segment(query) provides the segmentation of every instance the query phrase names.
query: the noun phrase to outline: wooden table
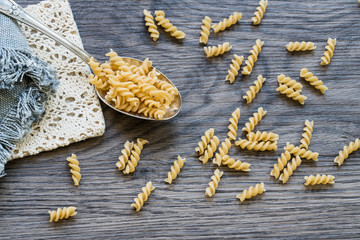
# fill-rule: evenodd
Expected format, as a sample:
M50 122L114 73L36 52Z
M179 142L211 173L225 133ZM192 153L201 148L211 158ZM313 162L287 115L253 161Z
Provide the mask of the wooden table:
M148 238L207 239L272 238L303 239L360 237L360 152L351 155L340 168L333 163L334 158L343 147L360 135L360 78L360 9L356 0L328 1L293 1L271 0L261 26L252 26L250 21L258 1L120 1L70 0L76 21L86 49L97 58L104 61L104 55L111 47L121 55L143 59L147 57L177 85L183 97L182 112L172 121L160 122L139 120L117 113L103 105L107 127L105 135L50 152L13 161L6 165L8 175L0 180L0 239L107 239ZM222 141L226 136L229 116L236 107L240 107L239 136L244 137L241 127L258 107L262 107L269 112L255 130L277 132L280 136L277 152L251 152L232 147L230 155L252 164L250 173L237 172L221 166L224 174L214 198L205 198L204 193L215 167L211 162L203 166L193 151L204 131L211 127L215 128L216 134ZM294 173L287 184L283 184L268 175L286 142L299 144L305 119L313 120L315 124L310 149L320 153L319 162L305 161ZM201 21L206 14L216 23L236 11L243 12L243 20L224 32L210 35L209 46L229 41L233 47L230 53L209 59L204 56L203 46L198 43ZM160 39L154 43L145 29L142 12L144 8L151 10L163 9L170 20L188 35L184 41L176 41L161 29ZM248 77L239 77L233 85L223 81L234 53L247 57L257 37L266 42L252 74ZM134 174L125 176L114 167L124 142L141 136L151 143L144 148L140 163ZM303 106L277 93L277 76L282 73L304 84L303 93L309 98ZM330 88L324 96L297 76L304 66L316 74ZM78 215L68 220L55 223L48 223L48 210L72 205L77 207ZM304 176L316 173L331 174L337 178L334 186L304 187ZM132 210L130 205L146 183L151 180L156 188L140 213ZM235 196L244 189L259 182L265 182L266 193L241 205ZM81 164L82 181L79 187L73 186L66 160L71 153L77 154ZM187 158L186 165L174 184L168 185L163 182L177 154ZM259 74L267 78L265 85L251 104L242 103L242 96ZM314 41L318 47L315 51L291 54L284 47L288 42L297 40ZM320 58L323 54L328 37L336 37L338 41L332 62L327 67L320 66ZM20 5L35 4L36 0L18 0Z

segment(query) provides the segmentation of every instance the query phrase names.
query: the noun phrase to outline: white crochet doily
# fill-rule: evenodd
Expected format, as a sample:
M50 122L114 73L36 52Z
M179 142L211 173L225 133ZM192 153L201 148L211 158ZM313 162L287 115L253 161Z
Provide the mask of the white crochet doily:
M43 151L47 151L92 137L103 135L105 128L105 124L100 104L93 87L88 82L87 76L90 72L88 66L81 60L68 50L42 34L21 23L21 28L30 46L35 54L52 65L57 68L57 77L60 82L56 94L51 96L46 106L46 113L40 123L34 126L29 134L17 146L12 157L14 159L37 154ZM67 0L47 0L35 5L29 5L25 10L36 18L77 45L83 47L76 24L74 20L70 6Z

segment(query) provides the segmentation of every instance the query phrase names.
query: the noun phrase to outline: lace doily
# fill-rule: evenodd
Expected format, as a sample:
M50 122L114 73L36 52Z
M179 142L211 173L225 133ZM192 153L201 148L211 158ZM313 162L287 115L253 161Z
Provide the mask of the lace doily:
M57 74L60 84L55 95L51 96L46 106L46 113L40 123L34 126L31 131L16 148L12 157L14 159L37 154L43 151L47 151L92 137L103 135L105 128L105 124L100 104L93 87L88 82L87 76L90 72L89 67L79 58L64 47L55 42L44 35L25 25L21 24L21 29L25 35L28 42L34 53L42 59L50 63L52 66L57 68ZM67 0L47 0L35 5L31 5L24 9L39 20L77 45L83 47L76 24L74 20L70 6Z

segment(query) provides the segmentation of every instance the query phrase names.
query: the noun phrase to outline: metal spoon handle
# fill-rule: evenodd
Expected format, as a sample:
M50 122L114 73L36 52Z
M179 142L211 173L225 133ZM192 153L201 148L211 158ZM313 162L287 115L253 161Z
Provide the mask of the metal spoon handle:
M45 25L37 20L29 14L22 8L16 3L12 0L0 0L0 12L7 16L15 19L41 32L57 42L61 44L67 48L78 56L87 63L90 61L91 55L89 54L81 48L77 46L60 35L56 33Z

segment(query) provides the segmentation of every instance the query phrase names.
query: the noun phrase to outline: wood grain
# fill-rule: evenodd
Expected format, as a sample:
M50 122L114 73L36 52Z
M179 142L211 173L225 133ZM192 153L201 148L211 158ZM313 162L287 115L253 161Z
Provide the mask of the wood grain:
M105 136L74 144L68 147L11 162L6 166L8 175L0 181L0 239L100 239L154 239L207 239L272 238L303 239L360 238L360 152L352 154L340 168L332 162L340 149L360 135L360 83L359 79L360 71L360 9L356 0L322 1L301 0L297 1L271 0L264 18L259 26L251 26L251 18L257 6L258 1L196 1L192 0L120 1L70 0L71 4L86 50L100 60L106 60L104 55L111 47L121 55L143 59L147 57L178 86L183 98L182 112L174 119L167 122L157 122L134 119L117 113L103 105L107 127ZM280 135L279 148L276 152L251 152L232 147L230 155L251 163L251 173L236 172L223 167L224 175L214 197L206 199L204 192L215 168L213 164L201 165L193 150L206 128L214 127L220 140L226 138L228 119L236 106L241 108L240 128L260 105L269 112L255 130L276 132ZM285 186L268 175L286 142L299 144L305 119L313 120L315 124L310 149L321 153L317 163L304 161ZM243 12L243 18L240 23L221 33L210 35L209 46L229 41L233 47L231 51L219 57L207 59L198 41L201 21L206 14L216 23L235 11ZM143 8L150 10L164 10L171 21L188 35L184 41L176 41L160 28L161 36L157 42L152 41L144 25L142 13ZM252 74L248 77L238 77L233 85L224 82L233 53L247 57L252 46L258 38L266 42ZM116 169L115 163L125 141L141 137L149 140L150 144L144 147L141 161L135 173L125 176ZM303 92L308 98L304 107L276 92L277 75L282 73L300 81L304 86ZM78 216L55 224L48 222L47 210L73 205L78 208ZM330 88L324 96L298 77L300 70L304 66L320 78ZM130 208L133 199L150 179L157 188L139 213ZM303 176L316 173L333 174L336 178L334 186L305 187ZM235 196L243 190L263 180L267 191L263 195L240 204ZM250 105L242 102L242 96L260 73L268 79L257 96ZM66 159L72 153L76 153L80 162L82 178L79 188L73 186ZM187 158L184 168L172 185L165 185L164 180L177 154ZM316 51L303 53L288 53L285 48L288 41L314 41L317 47ZM323 54L328 37L336 37L338 41L332 62L326 67L320 66L320 58ZM21 5L34 4L35 0L17 0ZM245 137L240 130L238 136Z

